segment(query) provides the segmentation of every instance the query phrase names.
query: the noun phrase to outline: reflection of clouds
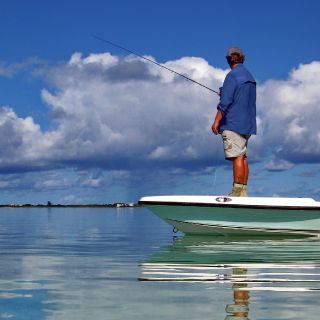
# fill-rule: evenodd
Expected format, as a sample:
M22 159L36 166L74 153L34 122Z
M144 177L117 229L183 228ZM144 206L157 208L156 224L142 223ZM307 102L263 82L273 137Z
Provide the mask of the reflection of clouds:
M319 268L309 262L313 259L319 261L318 241L290 240L257 240L221 239L190 237L179 238L171 245L158 252L160 245L166 244L170 235L156 220L143 209L104 210L90 209L79 210L53 209L46 215L46 210L30 211L22 209L22 211L2 211L0 218L0 246L3 257L0 261L1 278L0 283L1 289L0 293L4 295L0 302L0 316L12 315L17 319L87 319L101 320L146 319L159 320L177 318L186 319L223 319L226 315L225 306L233 301L233 287L245 296L246 290L250 292L250 319L290 318L295 320L305 314L304 310L308 309L308 319L318 319L317 309L318 295L313 291L295 292L288 289L315 286L316 282L273 282L277 279L316 280L319 275ZM153 252L158 256L158 265L152 264L155 272L161 272L161 263L168 266L165 271L173 277L202 277L199 281L190 282L182 281L172 281L158 283L137 281L143 267L138 264ZM287 263L280 266L276 263L239 262L239 258L256 260L277 255L278 260L284 257L296 261L297 257L304 257L305 264ZM292 317L288 317L289 309L299 308ZM289 290L268 292L269 288L280 288ZM239 268L247 264L247 272ZM26 303L27 309L17 308ZM203 282L203 277L212 278ZM228 262L222 262L228 256ZM191 264L196 260L198 264Z
M89 228L91 229L87 229L82 233L82 237L83 236L89 240L89 239L93 240L97 240L101 238L103 236L100 229L98 228Z
M14 315L9 313L1 313L0 316L1 319L9 319L14 317Z
M127 306L134 308L137 302L141 306L136 311L137 315L144 300L141 296L142 292L132 298L132 292L136 291L136 280L134 275L138 274L138 267L136 263L116 262L122 258L113 253L111 258L107 257L100 251L101 257L87 241L82 247L79 239L78 246L74 244L67 249L63 257L55 257L56 251L51 255L38 255L22 257L21 264L15 267L15 274L19 280L13 281L6 281L5 290L1 292L0 299L4 300L11 299L17 307L22 303L26 303L31 309L35 308L46 313L46 319L82 319L86 318L105 319L106 312L118 314L125 318L128 310L118 301L128 301ZM0 302L0 311L14 314L6 307L1 307L2 302ZM96 235L96 230L92 229L85 234ZM60 256L64 254L60 247ZM20 300L29 298L27 302ZM81 239L87 237L83 235ZM113 319L118 319L116 315Z
M0 293L0 299L8 299L25 298L32 298L32 295L30 294L19 294L7 292L5 293Z
M32 280L44 279L53 278L57 276L61 273L60 267L65 264L65 257L58 257L47 255L34 255L32 256L23 256L21 262L21 275L23 279Z

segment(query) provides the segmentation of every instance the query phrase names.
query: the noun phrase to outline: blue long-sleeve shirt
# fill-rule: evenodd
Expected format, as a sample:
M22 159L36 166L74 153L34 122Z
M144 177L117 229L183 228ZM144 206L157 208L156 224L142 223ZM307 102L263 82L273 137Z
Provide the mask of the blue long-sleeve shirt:
M228 130L236 132L240 134L247 135L256 134L256 84L255 80L249 71L241 64L239 64L227 74L220 92L220 101L217 107L222 113L223 115L219 125L219 134L224 130Z

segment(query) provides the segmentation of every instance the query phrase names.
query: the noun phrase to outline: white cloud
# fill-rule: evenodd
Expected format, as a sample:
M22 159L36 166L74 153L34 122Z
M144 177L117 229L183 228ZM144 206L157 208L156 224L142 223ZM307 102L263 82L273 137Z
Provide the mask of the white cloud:
M79 172L79 177L76 184L82 187L96 188L103 187L105 184L106 186L106 180L103 174L104 173L99 171L101 170L97 170L93 171L89 171Z
M84 57L79 53L74 53L68 62L48 70L47 77L54 90L43 89L42 97L49 107L53 124L48 132L43 132L31 117L19 118L11 107L1 107L0 112L0 167L3 171L18 167L27 170L38 168L76 166L83 168L94 167L110 170L124 170L132 168L143 168L151 166L161 166L202 168L224 162L221 139L211 134L211 124L214 119L218 98L208 91L152 64L132 56L121 58L108 53L94 54ZM258 135L250 141L250 158L257 160L262 159L266 155L273 155L272 161L267 164L266 170L283 170L291 168L294 163L301 162L318 161L320 149L320 128L318 124L318 110L320 103L320 92L318 88L320 81L320 62L313 62L294 69L286 80L270 80L258 87ZM209 65L203 58L185 57L174 61L168 61L165 65L214 89L220 87L228 70L222 70ZM95 187L106 182L99 177L89 176L82 180L80 184ZM42 185L47 188L56 187L57 181L49 179Z
M117 64L119 60L119 58L111 55L110 53L96 54L91 54L87 57L86 58L82 58L82 54L78 52L79 53L74 53L71 57L69 61L69 65L74 66L81 67L87 65L93 64L97 64L98 66L108 68Z
M35 124L31 117L24 118L19 118L10 107L5 106L0 108L0 133L1 137L0 142L0 167L15 167L42 166L44 161L46 162L50 156L47 149L49 145L46 140L46 135L42 133L38 124Z
M51 113L57 126L55 130L46 136L51 139L55 149L54 154L57 160L95 162L106 167L125 168L132 165L140 166L151 160L157 161L174 159L182 165L192 159L211 159L214 151L221 147L220 140L213 137L209 129L214 117L217 98L206 90L177 77L158 67L131 56L116 60L110 55L94 55L84 58L77 54L72 56L69 64L58 69L53 69L50 77L58 88L57 94L43 89L42 97L51 108ZM194 79L215 87L220 86L225 71L213 68L205 60L198 58L184 58L179 60L168 62L169 66L180 72L193 75ZM80 77L71 80L67 78L78 76L80 71ZM102 64L104 69L98 68Z
M71 194L64 196L62 200L63 203L68 203L66 204L73 203L71 204L76 203L81 203L82 201L82 199L79 199L77 195Z
M296 69L291 72L287 80L271 80L260 86L258 104L261 121L261 134L258 138L264 147L271 146L279 157L294 162L302 162L315 161L315 158L319 158L320 148L320 137L319 116L320 94L319 88L320 80L320 62L316 61L305 65L301 65Z
M266 169L270 171L282 171L290 169L294 167L294 164L288 161L280 159L276 160L271 160L266 163L264 167Z
M4 77L11 78L18 74L19 73L30 70L36 67L42 67L46 64L45 61L39 59L39 58L35 57L31 57L21 62L15 63L9 63L4 61L0 61L0 77L2 76Z

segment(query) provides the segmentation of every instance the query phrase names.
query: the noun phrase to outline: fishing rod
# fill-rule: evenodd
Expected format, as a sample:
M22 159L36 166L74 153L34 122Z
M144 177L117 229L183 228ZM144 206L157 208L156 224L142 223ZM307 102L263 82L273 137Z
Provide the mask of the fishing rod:
M220 96L219 92L212 89L188 77L180 73L161 64L153 60L139 54L133 51L126 48L115 43L98 36L94 35L92 35L92 37L98 40L111 45L127 52L143 59L154 64L167 70L173 73L182 77L187 80L199 85L210 91L215 93Z

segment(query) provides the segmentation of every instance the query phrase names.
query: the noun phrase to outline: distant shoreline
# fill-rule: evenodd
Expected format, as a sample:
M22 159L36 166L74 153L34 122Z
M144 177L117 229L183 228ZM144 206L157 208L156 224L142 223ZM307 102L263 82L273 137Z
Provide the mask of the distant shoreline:
M125 203L103 204L53 204L49 203L47 204L0 204L0 208L5 208L3 207L10 208L70 208L122 208L134 208L141 207L141 205L134 203L128 203L130 204Z

